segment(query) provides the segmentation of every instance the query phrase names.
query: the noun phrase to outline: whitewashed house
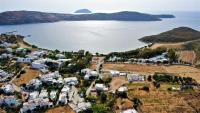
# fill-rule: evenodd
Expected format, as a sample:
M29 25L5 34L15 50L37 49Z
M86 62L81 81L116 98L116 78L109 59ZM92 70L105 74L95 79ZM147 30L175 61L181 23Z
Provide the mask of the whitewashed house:
M32 60L31 58L17 58L17 62L20 63L27 63L31 64Z
M84 80L90 80L90 76L91 75L87 74L84 76Z
M1 87L1 91L2 89L4 93L9 94L13 94L15 90L14 89L12 85L12 84L7 83L9 84L5 84Z
M57 83L60 84L64 84L64 79L61 77L60 76L57 80Z
M99 75L97 71L88 71L84 77L84 80L90 80L91 77L95 78L99 76Z
M11 54L13 51L13 49L11 48L6 48L6 51Z
M91 108L91 103L87 102L79 102L77 106L75 106L77 107L72 109L77 113L79 113L80 112L88 109Z
M51 91L50 94L50 99L53 101L55 101L57 96L58 91Z
M78 79L75 77L67 77L69 78L64 78L64 83L68 85L74 85L78 84Z
M155 63L159 62L163 63L164 62L168 62L170 60L166 57L167 53L167 52L163 53L161 54L163 55L159 55L148 59L149 61Z
M41 91L39 95L39 98L43 99L48 98L48 93L46 89L45 89L41 90Z
M135 74L128 74L127 77L128 81L131 82L141 82L145 80L145 77L141 75Z
M82 69L81 72L82 74L86 74L91 72L91 69L87 68L86 69Z
M65 104L67 104L68 100L67 95L69 93L70 89L69 87L65 85L62 89L61 92L59 96L58 103Z
M61 59L65 59L65 55L61 54L57 54L56 57L56 58Z
M120 75L120 72L119 71L111 70L110 71L110 76L112 77L116 77Z
M55 72L43 75L40 75L41 82L42 80L44 82L49 80L47 79L56 79L61 77L61 76L58 71L55 71Z
M43 69L47 69L49 67L46 65L35 61L31 63L31 68L34 69L41 69L39 70Z
M39 92L37 91L33 91L35 92L31 92L29 95L29 100L33 100L39 97Z
M9 59L13 58L13 55L11 54L4 53L0 55L0 59Z
M17 53L26 53L28 49L24 48L18 48L14 51Z
M63 84L63 80L61 74L60 76L58 71L55 71L55 72L42 75L40 75L40 78L42 82L50 85L51 84Z
M9 107L17 107L22 103L14 96L2 96L4 97L0 97L0 101L2 105L3 104Z
M29 111L31 111L31 112L37 108L49 108L53 107L53 103L49 101L49 99L48 98L42 99L39 98L26 102L23 103L23 107L20 109L20 113L25 113Z
M119 94L120 93L123 93L129 90L126 88L128 87L122 86L117 90Z
M81 72L82 74L86 74L84 76L84 80L90 80L91 77L98 77L99 75L100 74L96 71L92 71L91 69L87 68L86 69L82 69Z
M29 81L26 85L27 88L32 89L36 89L41 88L39 87L43 84L42 83L39 79L33 79Z
M5 42L1 42L0 45L0 47L2 47L6 48L12 45L11 43Z
M31 68L36 69L43 69L48 67L47 65L46 67L45 60L43 59L38 59L40 60L35 60L35 61L31 63Z
M7 80L8 78L13 76L13 74L10 74L0 69L0 82L3 82Z
M105 87L104 84L95 84L95 89L98 91L108 91L108 88Z
M35 51L30 54L32 56L37 56L38 58L43 57L43 56L48 54L48 52L44 50L37 50L39 51Z
M128 109L127 110L123 110L119 113L139 113L134 109Z

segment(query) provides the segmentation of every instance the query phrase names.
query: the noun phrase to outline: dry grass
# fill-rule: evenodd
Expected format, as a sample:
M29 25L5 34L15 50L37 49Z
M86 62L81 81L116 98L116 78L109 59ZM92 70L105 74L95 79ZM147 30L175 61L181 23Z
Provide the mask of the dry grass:
M142 87L136 85L134 89L135 90L129 90L128 95L129 98L131 99L136 97L140 99L141 100L143 104L140 108L140 110L144 113L178 113L176 112L183 113L193 113L194 111L187 103L182 96L177 93L179 92L174 92L162 91L155 89L151 83L150 88L150 92L147 92L142 90L138 90L139 87ZM133 86L132 87L133 89Z
M128 82L126 78L124 77L115 77L113 78L112 79L112 80L110 84L110 90L115 91L121 86L126 83Z
M98 63L103 61L105 57L98 57L94 56L92 59L92 66L91 64L90 69L95 70L96 70L97 67L96 67Z
M200 82L200 70L196 68L189 66L183 66L176 65L172 66L163 66L163 67L166 71L168 73L172 73L179 76L186 77L191 77L197 81L199 84Z
M1 108L0 109L0 113L6 113L6 111Z
M133 104L132 101L131 101L128 99L126 99L118 98L116 101L115 107L119 108L115 110L116 113L120 113L120 111L128 109L133 108Z
M151 48L154 49L158 48L159 47L165 47L169 49L184 49L184 45L183 47L184 43L156 43L152 45Z
M133 72L143 74L154 74L156 72L172 73L179 76L186 77L191 77L197 81L199 84L200 82L200 70L196 68L189 66L177 65L165 66L161 65L163 66L151 65L146 65L130 64L113 64L109 63L111 64L104 64L103 69L104 71L113 70Z
M26 83L32 79L33 79L39 76L40 72L37 70L35 70L27 68L25 69L25 73L20 76L20 78L16 78L13 82L14 83L18 86L22 85L22 84Z
M48 110L44 113L76 113L68 106L59 106L61 107L56 107Z
M23 42L20 42L18 43L21 48L27 48L31 49L31 46Z
M177 54L179 58L178 59L188 63L194 64L196 60L197 56L196 58L196 53L193 51L179 51L175 53Z
M95 70L96 70L97 66L96 68L96 64L92 64L90 67L90 69Z
M176 84L171 85L173 84L169 84L165 83L167 84L161 84L160 89L160 90L165 91L167 91L169 87L170 88L175 87L176 88L180 88L180 85L174 85Z
M110 64L105 64L103 65L103 69L104 71L109 70L114 70L123 71L127 71L139 73L144 74L154 74L156 72L165 72L165 71L161 66L153 65L147 65L131 64L116 64L108 63Z

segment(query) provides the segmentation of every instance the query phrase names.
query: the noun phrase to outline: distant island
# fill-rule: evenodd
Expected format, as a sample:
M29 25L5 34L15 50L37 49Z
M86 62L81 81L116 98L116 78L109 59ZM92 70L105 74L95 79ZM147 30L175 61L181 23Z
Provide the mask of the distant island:
M195 40L200 39L200 32L191 28L185 27L178 27L180 28L176 28L166 32L161 33L157 35L147 36L140 39L139 40L143 42L150 43L172 43L183 42Z
M93 12L88 9L80 9L76 11L73 13L84 14L88 14Z
M96 20L108 20L127 21L161 21L163 17L164 18L175 18L175 16L171 15L155 15L143 13L126 11L113 13L101 13L83 14L78 14L80 15L74 14L69 14L53 13L49 13L33 11L8 11L6 12L0 13L0 25L15 25L20 24L39 23L44 23L62 21L77 21Z

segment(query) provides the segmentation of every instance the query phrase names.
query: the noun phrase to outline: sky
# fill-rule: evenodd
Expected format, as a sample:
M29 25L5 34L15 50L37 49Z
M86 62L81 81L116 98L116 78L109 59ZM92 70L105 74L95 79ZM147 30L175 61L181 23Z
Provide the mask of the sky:
M75 10L80 9L86 8L91 10L94 12L106 12L127 11L141 11L145 12L164 11L200 11L200 0L0 0L0 12L6 11L21 10L42 11L46 12L67 13L73 13Z

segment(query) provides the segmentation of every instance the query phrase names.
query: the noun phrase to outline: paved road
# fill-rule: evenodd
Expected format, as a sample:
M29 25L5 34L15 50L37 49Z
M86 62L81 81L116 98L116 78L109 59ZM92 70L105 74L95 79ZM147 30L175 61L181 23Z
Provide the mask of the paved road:
M91 84L89 88L88 88L86 92L86 96L89 96L91 90L96 81L95 79Z
M96 65L96 70L99 75L99 78L101 78L101 73L100 68L103 63L104 63L104 59L100 60L99 59L97 66ZM86 96L89 96L90 93L92 88L96 81L97 80L94 80L89 87L86 92Z
M15 91L20 92L21 92L21 88L17 86L13 83L11 83Z

